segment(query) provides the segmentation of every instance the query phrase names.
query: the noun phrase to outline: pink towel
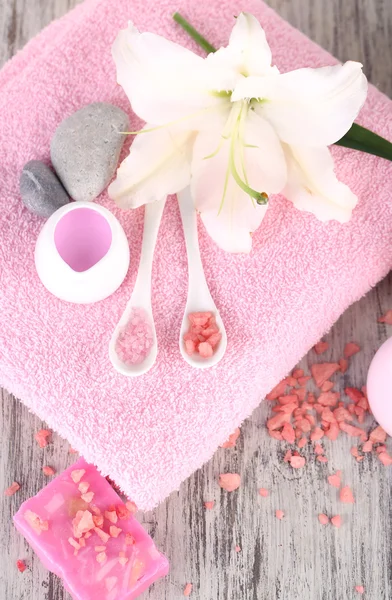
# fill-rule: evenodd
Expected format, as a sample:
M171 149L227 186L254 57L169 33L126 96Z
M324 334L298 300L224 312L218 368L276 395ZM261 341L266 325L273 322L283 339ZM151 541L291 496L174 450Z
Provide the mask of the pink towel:
M386 275L392 264L392 163L339 147L334 149L338 175L361 199L349 224L320 223L313 215L298 211L282 197L273 198L267 215L255 237L251 256L227 254L217 248L200 225L201 252L209 285L227 327L229 341L226 356L218 366L208 371L193 370L181 358L178 347L179 329L186 298L187 274L185 251L176 199L171 199L165 209L153 271L153 303L160 353L155 367L143 378L129 379L114 372L108 358L108 342L134 285L140 251L143 209L123 213L103 193L99 201L113 211L123 224L131 247L131 268L122 288L107 300L88 306L69 305L51 296L39 282L34 266L34 246L43 221L24 210L18 191L18 176L25 162L34 158L49 161L49 142L60 120L85 104L96 101L109 101L130 112L128 101L117 83L110 47L117 33L131 18L141 30L154 31L196 50L186 34L171 20L177 9L216 46L227 43L234 16L243 10L256 14L265 28L277 66L284 71L299 67L332 64L333 58L286 23L259 0L155 0L87 0L59 22L54 23L20 53L0 72L0 382L104 472L110 475L143 510L153 507L210 457L218 445L252 412L263 397L296 363L346 309ZM392 103L373 87L359 122L392 140Z

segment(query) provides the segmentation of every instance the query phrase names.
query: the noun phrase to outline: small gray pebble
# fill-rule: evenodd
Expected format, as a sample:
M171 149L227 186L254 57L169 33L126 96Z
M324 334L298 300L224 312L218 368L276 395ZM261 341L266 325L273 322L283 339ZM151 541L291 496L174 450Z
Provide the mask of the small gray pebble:
M69 198L64 188L58 178L46 164L38 160L30 160L24 167L21 173L20 180L20 191L23 203L29 211L43 217L48 217L61 207L69 203Z
M126 136L120 133L129 130L129 119L125 112L115 106L105 103L93 103L82 108L64 120L56 130L51 142L51 159L54 167L65 188L73 199L79 201L90 201L97 197L108 185L116 170L121 150Z

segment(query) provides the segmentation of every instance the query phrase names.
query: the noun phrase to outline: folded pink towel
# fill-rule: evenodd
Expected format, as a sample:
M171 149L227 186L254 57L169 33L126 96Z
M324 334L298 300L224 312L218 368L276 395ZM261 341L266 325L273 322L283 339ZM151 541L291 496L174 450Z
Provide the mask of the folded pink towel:
M282 71L304 66L319 66L335 62L332 57L287 24L259 0L161 0L147 3L143 0L88 0L60 21L53 24L19 54L0 72L0 382L104 472L110 475L142 509L151 508L180 485L181 481L210 458L218 446L347 308L381 279L392 266L392 204L390 198L392 163L342 148L334 148L338 175L361 199L349 224L320 223L313 215L298 211L282 197L275 198L254 240L251 256L227 254L218 249L200 226L201 252L209 285L226 325L229 341L226 356L218 366L208 371L193 370L180 358L178 336L186 296L187 272L184 242L175 198L168 201L159 237L153 272L153 305L160 351L156 366L142 378L129 379L114 372L108 358L108 342L134 285L140 251L143 209L127 212L119 211L104 193L99 200L119 217L129 238L132 268L120 290L107 300L88 306L69 305L51 296L39 282L34 266L34 246L43 221L24 210L18 191L19 174L26 161L35 158L48 161L51 136L62 119L85 104L96 101L109 101L130 112L128 101L116 81L116 72L111 56L111 45L117 33L131 18L141 30L153 31L195 49L187 35L171 20L177 9L216 46L227 43L234 16L243 10L256 14L265 28L276 64ZM372 87L359 122L392 140L392 102Z

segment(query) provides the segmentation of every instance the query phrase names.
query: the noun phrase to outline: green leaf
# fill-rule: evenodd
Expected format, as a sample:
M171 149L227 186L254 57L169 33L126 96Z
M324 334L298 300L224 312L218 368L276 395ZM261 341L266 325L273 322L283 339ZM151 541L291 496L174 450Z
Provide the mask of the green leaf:
M335 144L371 154L392 161L392 143L371 131L355 123L354 123L348 132Z
M342 146L374 155L392 161L392 143L371 131L355 123L354 123L350 129L336 144ZM190 36L198 45L208 53L214 52L217 50L181 15L177 11L172 17Z

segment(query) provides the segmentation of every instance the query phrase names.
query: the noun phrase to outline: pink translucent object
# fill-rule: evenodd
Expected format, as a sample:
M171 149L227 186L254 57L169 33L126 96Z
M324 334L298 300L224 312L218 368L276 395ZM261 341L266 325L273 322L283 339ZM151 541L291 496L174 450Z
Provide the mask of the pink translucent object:
M367 390L368 398L371 410L374 416L377 421L389 435L392 435L392 397L391 393L392 385L392 336L378 350L371 363L368 374L367 383Z
M63 579L64 585L75 600L134 600L156 580L168 573L169 567L167 559L159 553L153 541L134 517L118 518L115 528L111 532L112 523L103 516L106 511L112 512L124 504L108 482L99 473L95 467L81 460L57 477L34 497L24 502L14 518L15 526L26 539L48 569ZM78 485L85 481L94 495L92 503L88 504L82 500ZM78 470L77 483L71 473ZM103 525L97 526L103 520Z
M134 365L141 364L149 354L153 345L153 331L148 316L144 310L140 308L133 308L127 325L119 335L116 344L116 351L120 359L125 363L129 365Z

